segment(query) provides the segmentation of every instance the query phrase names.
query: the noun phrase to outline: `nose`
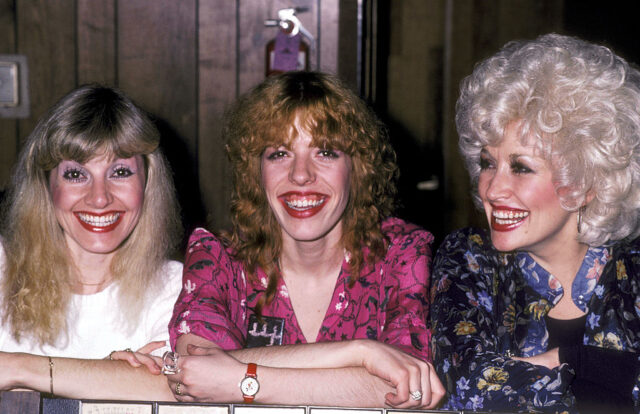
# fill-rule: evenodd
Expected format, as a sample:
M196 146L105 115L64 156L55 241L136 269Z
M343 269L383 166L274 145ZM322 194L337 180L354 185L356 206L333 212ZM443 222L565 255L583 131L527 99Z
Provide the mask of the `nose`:
M511 188L510 177L508 173L497 169L489 179L487 185L486 192L486 196L489 200L493 201L498 200L502 200L508 198L511 193Z
M297 156L293 159L289 175L289 180L294 183L301 186L311 183L315 181L315 173L314 168L311 161L305 156Z
M89 191L85 198L86 204L92 207L99 209L105 208L107 206L112 203L113 199L112 195L109 189L109 185L105 179L98 178L93 180L90 186Z

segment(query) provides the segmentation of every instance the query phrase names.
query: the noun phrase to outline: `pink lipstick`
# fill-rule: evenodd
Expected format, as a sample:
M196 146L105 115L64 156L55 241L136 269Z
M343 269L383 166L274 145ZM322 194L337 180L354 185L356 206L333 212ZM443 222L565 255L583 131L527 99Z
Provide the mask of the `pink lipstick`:
M92 232L99 233L105 233L114 230L120 223L125 213L124 211L110 211L98 214L84 211L74 212L75 217L84 228Z

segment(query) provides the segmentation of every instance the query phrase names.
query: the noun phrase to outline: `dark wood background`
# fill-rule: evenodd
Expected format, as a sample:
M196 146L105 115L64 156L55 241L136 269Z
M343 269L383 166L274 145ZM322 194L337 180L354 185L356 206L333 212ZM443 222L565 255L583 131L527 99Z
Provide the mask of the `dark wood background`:
M468 178L457 151L457 138L453 124L454 108L460 80L471 72L475 62L496 52L507 41L516 38L530 38L551 31L573 34L610 45L634 62L640 60L634 43L639 37L631 2L584 0L0 0L0 54L22 54L28 56L31 115L28 119L0 119L0 190L5 186L21 144L45 110L71 89L86 82L99 82L121 88L155 117L163 135L163 146L172 164L187 226L206 224L213 229L227 228L230 176L220 133L222 112L236 97L264 79L265 45L276 33L276 29L263 26L264 20L276 17L278 8L293 6L309 8L298 17L317 40L311 52L311 68L339 74L365 96L389 126L402 173L400 185L401 215L430 229L439 238L453 229L485 221L470 204ZM417 183L436 177L440 186L432 191L417 191ZM366 8L362 21L357 20L357 10ZM364 35L358 39L358 27Z
M28 57L31 116L22 120L0 119L0 187L6 184L22 140L28 135L41 115L64 94L81 84L95 82L119 87L155 117L163 135L163 147L172 164L187 226L206 224L218 229L228 225L228 205L230 189L229 171L220 134L220 119L225 107L239 95L264 79L265 44L276 35L276 29L264 26L264 19L277 17L277 9L292 6L305 6L309 10L299 15L300 20L314 36L319 37L318 27L322 24L322 36L312 49L310 60L312 68L337 73L338 0L199 0L0 0L0 53L23 54Z

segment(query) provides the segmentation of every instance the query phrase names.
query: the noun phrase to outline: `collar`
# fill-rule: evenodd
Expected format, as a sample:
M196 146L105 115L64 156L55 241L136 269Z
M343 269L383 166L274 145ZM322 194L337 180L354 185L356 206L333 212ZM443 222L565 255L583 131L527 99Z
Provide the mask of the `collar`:
M608 247L590 247L587 251L580 267L572 283L572 300L577 307L584 312L588 312L587 305L594 291L604 267L611 257L611 253ZM516 256L518 266L521 270L527 284L545 299L554 306L559 302L563 295L564 291L557 278L550 273L541 266L527 253L523 252L519 252Z

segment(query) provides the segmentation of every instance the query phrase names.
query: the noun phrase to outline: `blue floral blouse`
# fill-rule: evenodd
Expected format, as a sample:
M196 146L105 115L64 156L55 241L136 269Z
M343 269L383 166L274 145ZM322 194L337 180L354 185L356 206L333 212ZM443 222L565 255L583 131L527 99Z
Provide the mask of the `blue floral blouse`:
M527 253L501 253L494 249L486 231L465 229L449 235L439 249L434 264L432 287L432 344L436 368L448 392L444 408L450 409L545 412L576 412L575 401L569 387L574 373L566 363L552 369L509 358L513 356L533 356L547 351L548 337L544 316L562 297L563 289L557 279L541 267ZM632 352L640 352L640 238L631 242L621 242L611 247L589 249L572 285L572 298L577 307L588 313L583 344ZM637 377L635 387L630 391L637 406L640 399L640 377Z

